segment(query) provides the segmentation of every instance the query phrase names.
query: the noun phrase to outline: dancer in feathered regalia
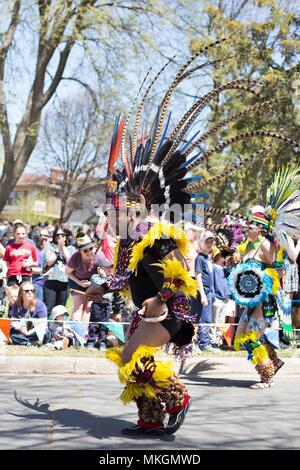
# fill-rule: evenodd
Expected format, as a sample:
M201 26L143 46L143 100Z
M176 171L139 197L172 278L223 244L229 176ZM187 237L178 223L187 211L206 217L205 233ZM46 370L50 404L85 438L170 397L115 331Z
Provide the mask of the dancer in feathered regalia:
M250 388L264 388L271 387L274 383L274 376L284 363L278 358L273 346L264 333L277 313L284 333L288 337L292 338L291 313L291 302L281 289L280 280L284 267L284 251L289 252L289 246L293 246L293 237L300 238L300 199L299 180L299 169L291 165L280 170L275 176L274 181L268 190L265 208L258 206L253 207L248 217L247 241L239 246L238 250L242 256L242 263L236 266L231 272L229 282L232 296L237 303L248 308L242 316L237 331L234 346L237 351L242 345L247 349L248 354L260 376L261 381L255 384Z
M197 131L191 138L188 134L202 110L224 90L232 89L252 93L256 83L251 81L235 80L212 90L197 100L170 133L171 121L168 109L173 92L182 81L207 64L189 67L197 57L226 39L223 39L204 48L190 58L179 70L162 100L147 133L144 129L139 137L139 131L144 104L152 86L165 67L158 74L150 83L137 109L133 131L127 148L126 134L131 111L125 121L120 115L116 121L109 159L106 187L106 209L110 222L114 217L119 241L116 252L114 274L100 286L101 280L87 290L87 295L102 294L108 290L129 290L136 308L124 349L110 349L107 356L116 363L119 369L119 380L126 385L121 397L124 403L136 401L139 417L136 425L122 430L126 434L149 434L156 435L175 433L183 422L190 403L190 399L186 387L173 372L170 363L159 362L154 355L165 343L172 343L176 354L183 355L190 349L194 330L189 311L189 296L195 296L197 289L196 283L188 274L185 258L188 248L188 240L180 227L154 219L155 206L159 206L161 212L169 212L175 206L182 210L198 196L197 190L206 184L211 185L211 180L204 181L198 176L188 176L189 172L207 160L213 153L218 152L236 142L254 137L280 139L287 144L296 144L288 138L269 131L258 131L246 132L199 153L193 153L224 126L238 119L248 113L252 113L269 105L271 101L258 103L235 115L229 117L201 135ZM264 154L265 146L257 152L234 166L223 169L217 179L231 174L247 161ZM104 187L100 183L82 191L78 195ZM117 169L117 159L120 152L124 166ZM169 417L166 426L163 421L167 413Z

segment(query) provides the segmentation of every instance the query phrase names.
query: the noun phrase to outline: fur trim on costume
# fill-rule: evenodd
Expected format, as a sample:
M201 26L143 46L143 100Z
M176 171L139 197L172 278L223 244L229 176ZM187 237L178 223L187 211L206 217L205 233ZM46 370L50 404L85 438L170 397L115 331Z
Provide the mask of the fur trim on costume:
M150 428L162 426L165 416L165 406L160 397L150 398L142 396L136 401L138 409L139 420L138 420L137 424L143 427Z
M173 413L177 412L184 407L187 402L189 397L187 391L186 387L180 379L174 374L172 378L170 378L170 385L163 390L159 395L162 399L166 406L166 413Z
M243 242L242 242L237 246L236 251L242 254L244 254L246 251L248 243L248 240L247 240Z
M273 362L270 360L269 360L263 364L258 364L257 366L257 370L261 378L261 382L264 383L266 383L273 379L274 375L275 375L275 371Z
M176 241L177 247L183 256L187 255L189 247L189 242L183 230L178 227L165 223L157 222L150 229L146 235L144 235L143 239L133 247L130 264L128 268L132 271L136 271L138 263L143 259L144 254L144 250L148 247L152 247L155 241L164 237L172 239Z
M250 334L243 333L237 336L234 341L234 350L239 351L242 345L246 347L248 352L248 359L251 359L253 364L260 364L265 361L269 359L268 353L266 348L257 338L255 332L251 332Z
M182 281L183 285L182 283L179 289L187 297L196 297L197 295L198 284L196 280L192 278L186 270L182 265L180 261L176 259L165 258L161 263L153 263L153 266L157 266L160 267L165 279L174 279Z
M172 361L165 362L155 361L153 355L161 348L140 345L133 354L131 359L128 363L123 364L121 356L122 356L123 348L115 348L107 350L106 357L114 362L119 368L118 373L119 379L121 383L126 383L126 386L120 397L124 404L134 401L143 396L150 398L155 398L162 388L167 387L170 383L170 379L173 375L172 366Z

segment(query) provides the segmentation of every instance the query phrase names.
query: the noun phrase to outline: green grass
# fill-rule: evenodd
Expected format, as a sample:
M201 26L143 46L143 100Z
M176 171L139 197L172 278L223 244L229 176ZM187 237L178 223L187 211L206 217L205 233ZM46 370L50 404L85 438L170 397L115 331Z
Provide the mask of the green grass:
M75 357L85 357L98 358L105 357L105 353L100 351L96 348L88 348L84 347L74 348L69 348L63 351L56 350L44 345L40 347L36 346L26 347L28 346L7 345L9 346L1 346L0 355L17 356L52 356ZM222 351L219 353L214 353L204 352L200 354L193 354L193 357L203 358L236 357L246 357L247 353L244 351L237 352L233 351ZM292 358L300 358L300 348L296 349L284 350L278 352L279 357Z

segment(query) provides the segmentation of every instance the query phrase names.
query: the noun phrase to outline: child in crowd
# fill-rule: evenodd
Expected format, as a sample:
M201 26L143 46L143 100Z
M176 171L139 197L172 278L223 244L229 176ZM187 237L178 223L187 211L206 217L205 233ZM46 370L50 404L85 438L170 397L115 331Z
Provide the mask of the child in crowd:
M195 276L198 283L201 300L200 310L197 318L198 326L195 342L194 351L197 352L207 351L214 352L220 351L212 346L209 335L210 327L208 324L212 323L212 307L215 299L213 270L213 264L210 256L215 245L215 234L210 231L206 231L201 235L200 246L200 251L195 261Z
M8 316L10 316L11 311L18 297L19 287L17 284L13 284L13 285L5 287L5 294L7 299L8 309Z
M108 329L100 322L108 322L110 317L111 311L111 299L112 294L107 294L109 295L104 295L102 300L93 302L91 306L91 312L89 328L88 333L88 338L86 346L91 347L97 347L101 350L105 350L107 346L107 335ZM112 272L113 267L112 262L105 258L102 258L97 261L98 266L97 271L97 277L101 277L104 281Z
M227 281L226 258L232 255L232 250L224 248L214 248L213 267L214 290L215 294L215 299L212 308L212 323L215 323L211 330L211 334L210 335L212 344L216 347L223 345L223 328L217 324L224 324L227 313L230 306L228 282Z
M74 325L75 322L70 322L66 321L69 314L65 306L61 305L56 305L52 310L52 318L54 321L51 328L52 332L52 336L54 340L55 349L64 350L68 348L73 346L75 347L83 345L84 341L83 334L84 336L83 327L80 323ZM82 327L82 331L80 331L80 326ZM73 328L75 325L75 329Z

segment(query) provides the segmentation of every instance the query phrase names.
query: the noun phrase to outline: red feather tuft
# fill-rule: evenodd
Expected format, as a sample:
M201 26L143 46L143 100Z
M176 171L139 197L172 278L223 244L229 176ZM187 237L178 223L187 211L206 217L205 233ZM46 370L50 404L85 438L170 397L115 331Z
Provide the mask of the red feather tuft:
M115 120L115 125L112 139L108 163L108 176L110 177L114 174L118 157L119 156L121 140L123 130L124 126L124 117L121 113Z

